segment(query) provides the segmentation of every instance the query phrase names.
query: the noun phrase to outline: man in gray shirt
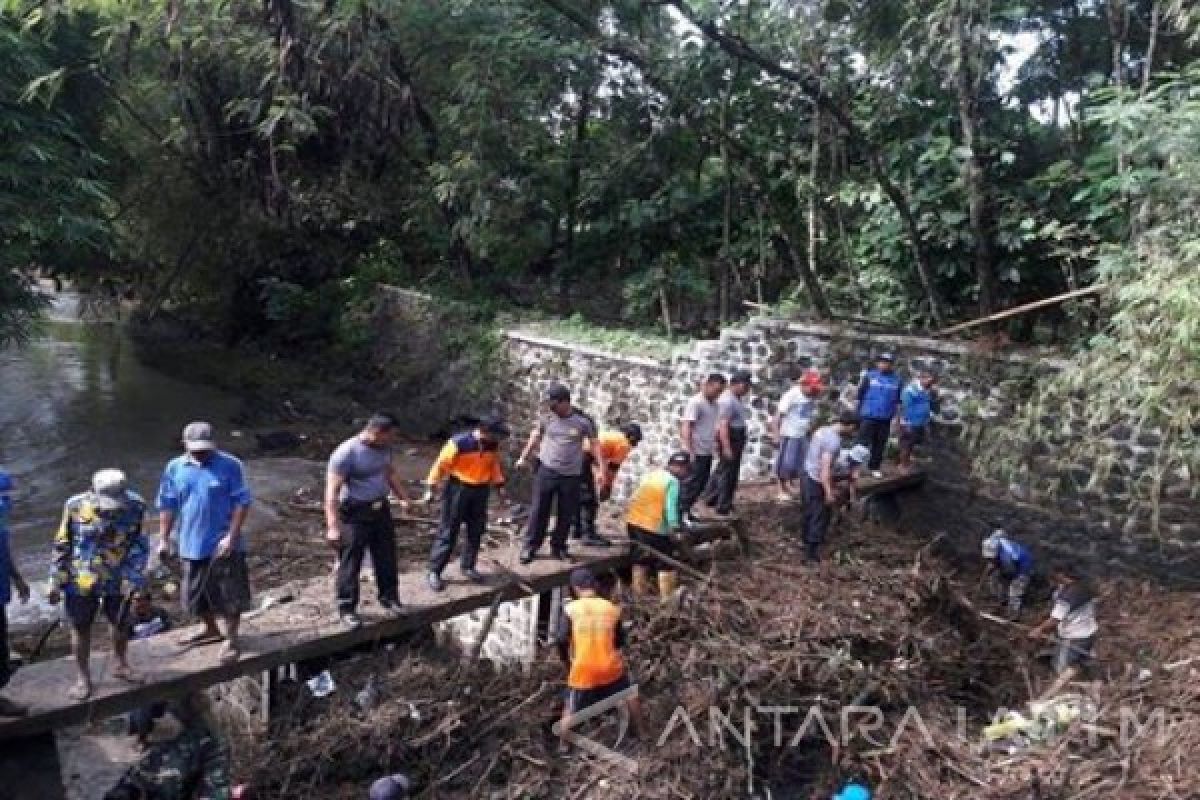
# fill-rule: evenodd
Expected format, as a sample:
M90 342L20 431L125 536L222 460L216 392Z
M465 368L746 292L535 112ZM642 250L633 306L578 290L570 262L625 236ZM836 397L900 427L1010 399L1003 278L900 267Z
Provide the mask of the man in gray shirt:
M577 518L585 460L585 451L591 450L598 470L602 472L608 468L599 446L592 449L591 444L597 435L594 425L573 407L569 390L560 384L552 384L545 393L546 411L541 414L533 432L516 465L520 469L528 465L534 467L534 485L529 521L520 558L522 564L530 564L544 540L549 524L551 508L555 508L555 526L551 538L552 556L564 560L568 558L567 537L571 526ZM535 451L537 464L532 464L532 456Z
M690 511L695 502L704 492L709 480L717 444L717 400L725 390L727 384L725 376L719 373L712 373L704 381L699 392L688 400L681 416L681 438L683 449L691 455L691 471L683 483L680 501L680 511L685 525L693 524Z
M805 508L803 537L806 550L806 563L817 563L820 559L820 546L825 541L832 518L832 508L837 498L834 483L835 462L841 453L842 437L853 435L858 426L858 415L852 411L843 411L835 423L821 427L811 437L807 449L804 468L805 488Z
M392 463L397 424L394 416L378 412L369 419L363 431L341 443L331 455L328 466L325 492L326 540L338 553L336 596L341 621L348 627L355 628L362 624L356 612L359 601L359 577L365 552L370 551L380 604L387 612L396 613L400 608L394 529L388 498L390 492L403 499L404 493Z
M734 496L738 485L742 456L747 440L747 411L742 400L750 390L752 383L751 373L746 370L737 370L731 377L728 388L720 396L717 402L717 428L718 462L706 504L715 508L717 515L726 516L732 513Z

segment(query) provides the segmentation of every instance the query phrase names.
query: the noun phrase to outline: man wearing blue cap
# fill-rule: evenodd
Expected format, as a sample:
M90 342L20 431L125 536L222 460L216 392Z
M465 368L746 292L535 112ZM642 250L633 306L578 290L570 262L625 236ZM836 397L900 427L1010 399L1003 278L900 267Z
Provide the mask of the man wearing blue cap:
M893 420L899 407L902 385L893 368L895 359L893 354L884 352L878 357L875 368L865 371L860 381L858 391L859 441L870 449L868 467L875 477L882 477L881 468L887 445Z
M19 573L10 553L7 519L11 504L10 493L14 487L11 477L6 471L0 469L0 689L7 685L12 675L9 660L6 607L11 598L11 590L15 589L23 604L30 598L30 589ZM0 695L0 717L17 717L25 715L27 710Z

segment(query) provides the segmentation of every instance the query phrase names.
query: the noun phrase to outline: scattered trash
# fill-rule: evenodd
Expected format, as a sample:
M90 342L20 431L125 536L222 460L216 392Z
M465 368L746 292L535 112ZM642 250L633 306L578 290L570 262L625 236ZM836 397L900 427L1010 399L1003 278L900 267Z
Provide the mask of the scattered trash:
M355 702L359 709L363 711L368 711L377 706L380 699L380 693L376 684L375 677L373 674L368 677L366 686L355 695Z
M323 698L328 696L335 692L336 686L331 673L326 670L307 681L306 684L312 695L317 698Z

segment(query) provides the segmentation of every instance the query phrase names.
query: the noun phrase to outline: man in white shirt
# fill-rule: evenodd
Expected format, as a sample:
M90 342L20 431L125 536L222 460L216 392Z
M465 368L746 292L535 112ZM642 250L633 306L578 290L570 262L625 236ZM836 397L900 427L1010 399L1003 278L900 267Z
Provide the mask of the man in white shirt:
M691 455L691 470L682 487L680 509L685 524L692 524L690 509L704 492L710 478L714 457L717 447L717 419L718 415L717 400L725 390L727 384L725 376L719 373L711 373L703 383L699 391L688 400L681 415L681 440L683 449Z
M1060 675L1059 684L1069 681L1079 669L1090 662L1098 629L1094 593L1079 569L1072 566L1060 566L1051 573L1052 582L1057 586L1053 596L1051 613L1047 619L1028 634L1032 638L1043 638L1053 629L1057 628L1057 647L1054 664L1056 673Z
M776 471L780 492L779 500L787 501L802 493L803 485L797 486L794 482L802 478L809 431L818 401L824 389L820 374L815 368L797 369L793 377L794 384L781 397L776 413L771 420L770 433L779 442Z

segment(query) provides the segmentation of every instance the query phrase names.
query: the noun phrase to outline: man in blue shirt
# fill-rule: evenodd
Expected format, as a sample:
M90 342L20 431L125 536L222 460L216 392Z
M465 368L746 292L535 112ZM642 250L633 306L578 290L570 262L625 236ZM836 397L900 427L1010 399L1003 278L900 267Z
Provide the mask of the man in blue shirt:
M219 614L225 621L225 644L219 656L223 662L236 661L240 656L237 634L241 613L250 608L250 592L244 552L242 528L252 500L240 459L217 449L212 425L206 422L192 422L183 431L183 443L186 453L172 460L165 469L160 485L157 505L160 512L159 558L169 558L171 531L175 529L177 548L183 567L181 594L185 612L201 618L204 626L200 632L184 640L187 645L211 644L223 639L215 618Z
M31 597L29 587L20 575L12 558L9 546L9 531L7 527L7 520L11 505L9 493L15 486L9 474L0 468L0 689L7 685L12 675L9 659L6 607L11 598L11 588L16 590L23 604ZM0 717L17 717L26 715L27 710L0 695Z
M899 406L901 383L894 371L894 356L890 353L883 353L878 358L874 369L868 370L863 374L858 390L859 441L870 449L871 454L867 465L875 477L882 477L881 468L889 437L891 425Z
M935 377L930 370L921 370L918 378L910 383L901 393L901 405L899 447L899 463L901 470L907 472L911 470L912 454L915 447L925 441L926 433L933 414L939 411L938 390L934 387Z
M1024 597L1032 577L1034 566L1034 560L1032 552L1028 547L1010 538L1004 530L997 529L983 541L982 554L985 564L985 572L992 576L997 596L1007 597L1007 609L1009 617L1013 619L1019 617Z

